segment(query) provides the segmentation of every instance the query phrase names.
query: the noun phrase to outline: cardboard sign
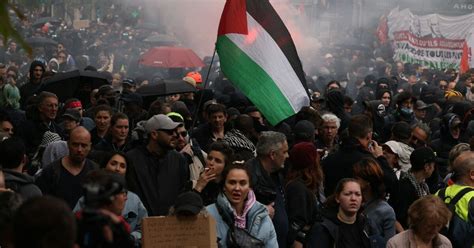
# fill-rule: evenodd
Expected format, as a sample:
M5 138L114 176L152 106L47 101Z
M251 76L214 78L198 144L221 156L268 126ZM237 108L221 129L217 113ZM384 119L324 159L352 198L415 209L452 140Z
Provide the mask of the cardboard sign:
M196 217L191 217L177 218L176 216L156 217L148 217L143 219L142 228L142 242L143 248L192 248L210 248L217 247L216 222L211 216L204 216L200 215Z
M73 28L77 30L84 28L88 28L90 24L90 21L88 20L74 20L73 23Z

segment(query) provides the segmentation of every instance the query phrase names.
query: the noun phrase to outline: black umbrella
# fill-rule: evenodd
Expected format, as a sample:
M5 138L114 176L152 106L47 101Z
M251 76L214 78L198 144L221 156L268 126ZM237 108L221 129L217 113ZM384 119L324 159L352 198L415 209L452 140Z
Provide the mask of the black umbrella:
M189 83L183 80L161 80L156 83L153 83L139 87L136 92L144 97L153 96L164 96L183 93L196 92L196 88Z
M30 37L32 38L27 38L26 41L28 44L34 47L55 46L57 46L58 43L55 41L51 39L43 37Z
M32 25L34 27L40 27L44 25L44 24L48 22L54 25L60 24L61 22L62 21L58 19L53 17L44 17L36 20Z
M90 71L75 70L70 72L58 73L54 75L54 76L43 83L39 90L40 91L47 91L55 93L59 98L63 102L70 98L77 98L81 96L86 95L86 91L90 93L93 89L96 89L103 85L108 84L106 76L100 72Z

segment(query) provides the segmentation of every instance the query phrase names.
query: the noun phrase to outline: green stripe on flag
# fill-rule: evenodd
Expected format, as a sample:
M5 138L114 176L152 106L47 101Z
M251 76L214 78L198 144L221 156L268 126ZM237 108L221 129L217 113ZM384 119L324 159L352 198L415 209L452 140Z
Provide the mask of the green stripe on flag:
M255 104L270 123L274 125L287 118L295 113L288 100L282 93L270 76L265 71L237 46L224 34L218 37L216 46L221 63L221 67L224 75L230 79L234 85L238 88Z

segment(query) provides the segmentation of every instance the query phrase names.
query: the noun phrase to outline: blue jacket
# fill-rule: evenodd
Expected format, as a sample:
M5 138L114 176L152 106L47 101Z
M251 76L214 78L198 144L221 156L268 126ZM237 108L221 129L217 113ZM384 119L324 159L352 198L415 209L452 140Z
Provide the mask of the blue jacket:
M247 221L246 230L253 236L259 239L265 243L265 247L270 248L278 247L277 238L273 224L265 206L258 202L256 202L247 213L246 220ZM212 204L206 207L207 210L211 216L213 216L216 221L218 243L219 247L227 248L226 240L229 227L219 213L216 204L217 204L228 214L233 215L233 209L224 194L220 193L215 204Z
M148 217L147 211L140 199L134 192L128 191L127 196L127 200L125 203L124 209L122 211L122 215L125 220L130 226L131 230L131 234L134 238L135 244L137 248L142 238L141 223L143 218ZM77 212L83 209L85 204L84 201L84 197L81 197L78 201L73 210L73 212Z

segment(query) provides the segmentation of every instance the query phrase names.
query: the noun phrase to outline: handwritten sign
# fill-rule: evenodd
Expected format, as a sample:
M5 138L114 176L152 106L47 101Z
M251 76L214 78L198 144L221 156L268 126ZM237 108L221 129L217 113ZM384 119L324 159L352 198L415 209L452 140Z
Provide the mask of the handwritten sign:
M200 248L217 247L216 226L215 220L210 216L202 216L178 218L175 216L168 216L164 217L148 217L143 219L142 228L142 240L143 248Z
M74 20L73 23L73 28L77 30L85 28L88 28L90 24L90 21L88 20Z

